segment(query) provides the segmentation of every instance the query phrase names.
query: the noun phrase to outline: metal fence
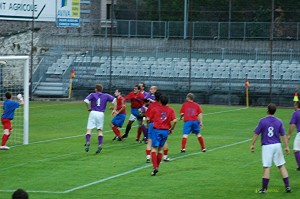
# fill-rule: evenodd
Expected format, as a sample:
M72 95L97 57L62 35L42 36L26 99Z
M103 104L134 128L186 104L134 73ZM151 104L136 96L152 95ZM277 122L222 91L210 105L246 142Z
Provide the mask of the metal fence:
M154 21L132 20L116 20L112 25L109 21L105 22L101 22L98 20L89 20L81 23L81 32L75 34L87 34L87 27L93 26L97 28L93 34L100 36L128 37L157 38L176 38L180 39L184 38L184 21ZM272 23L268 22L189 22L187 28L187 38L198 39L241 39L245 40L252 39L269 39L271 35ZM275 39L299 40L300 34L300 22L283 22L281 23L274 23L274 29L272 37ZM59 34L60 29L57 30Z

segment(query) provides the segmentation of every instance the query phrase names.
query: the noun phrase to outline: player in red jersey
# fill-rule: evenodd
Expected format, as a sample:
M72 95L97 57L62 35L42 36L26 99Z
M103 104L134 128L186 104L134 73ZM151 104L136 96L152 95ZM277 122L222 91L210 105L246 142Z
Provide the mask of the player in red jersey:
M139 110L143 105L144 103L144 95L140 92L140 88L137 84L133 89L133 91L128 94L125 98L125 100L130 100L131 102L131 114L129 120L129 121L126 127L125 134L121 137L123 138L127 138L132 124L135 120L138 120L138 126L141 127L143 117L140 115Z
M188 135L192 132L196 135L201 146L203 152L206 152L206 150L204 142L204 138L201 136L200 131L203 127L203 120L202 122L203 117L202 110L199 104L195 102L194 101L194 96L192 93L188 93L186 98L186 102L184 102L181 108L180 113L180 118L181 120L184 116L184 121L183 134L181 146L181 153L185 152Z
M161 106L158 106L154 108L150 111L148 119L149 121L153 121L153 125L152 144L151 155L152 159L153 169L154 169L150 175L155 176L158 171L159 166L162 159L162 155L163 147L165 143L167 140L168 136L175 126L177 121L176 116L174 109L168 106L167 105L168 101L168 97L161 95L160 100Z
M152 139L153 125L153 121L149 120L151 121L148 121L148 139L145 152L146 152L146 163L150 163L151 159L151 155ZM158 91L157 90L154 94L154 99L152 96L151 101L151 102L148 107L148 108L145 113L146 117L148 117L151 110L158 106L161 106L161 103L159 102L161 95L162 94ZM171 160L170 159L168 156L168 147L167 140L163 148L164 158L163 156L163 161L167 162Z
M111 125L112 129L115 134L115 137L112 139L115 140L122 141L122 136L120 131L118 128L123 126L126 116L126 102L124 97L122 97L121 93L119 90L115 90L115 92L114 94L117 99L117 110L112 112L112 114L114 117L112 120Z

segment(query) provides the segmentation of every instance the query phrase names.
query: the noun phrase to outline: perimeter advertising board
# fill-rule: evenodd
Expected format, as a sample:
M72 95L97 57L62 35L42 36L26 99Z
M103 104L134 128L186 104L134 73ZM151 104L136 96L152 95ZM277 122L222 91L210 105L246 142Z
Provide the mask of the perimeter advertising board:
M40 21L47 21L56 22L57 27L80 27L80 0L0 0L0 20L5 20L28 21L33 21L31 20Z
M39 21L55 21L56 0L0 0L0 20L11 20L32 21L32 20Z
M57 0L57 6L56 19L56 23L58 27L80 27L80 0Z

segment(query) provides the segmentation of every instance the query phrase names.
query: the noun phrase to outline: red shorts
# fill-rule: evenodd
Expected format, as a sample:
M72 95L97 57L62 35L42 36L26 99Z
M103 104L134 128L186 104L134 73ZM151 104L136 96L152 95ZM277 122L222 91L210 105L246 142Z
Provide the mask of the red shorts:
M11 120L6 118L2 118L1 121L2 121L3 129L6 130L4 129L12 130Z

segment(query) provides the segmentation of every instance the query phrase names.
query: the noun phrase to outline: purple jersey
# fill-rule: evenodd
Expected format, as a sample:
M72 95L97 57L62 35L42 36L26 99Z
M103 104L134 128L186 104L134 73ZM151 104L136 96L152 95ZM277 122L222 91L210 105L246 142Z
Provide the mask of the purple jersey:
M154 101L155 99L155 95L150 93L149 92L146 96L145 94L145 99L149 100L150 101Z
M273 116L268 116L266 117L261 119L258 125L254 131L257 135L261 134L261 144L263 145L267 145L271 144L280 143L280 136L284 136L285 134L284 128L281 120Z
M295 124L297 129L297 132L300 132L300 110L296 110L293 114L290 121L290 124Z
M143 91L142 94L144 95L144 99L148 99L146 98L149 94L149 93L145 91Z
M92 93L87 96L84 101L86 102L90 102L91 104L91 110L94 111L105 112L107 102L111 102L114 101L115 98L112 96L108 94L100 92L95 92L97 93Z

